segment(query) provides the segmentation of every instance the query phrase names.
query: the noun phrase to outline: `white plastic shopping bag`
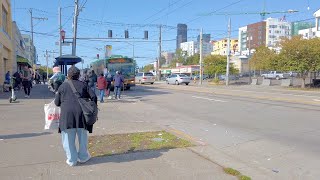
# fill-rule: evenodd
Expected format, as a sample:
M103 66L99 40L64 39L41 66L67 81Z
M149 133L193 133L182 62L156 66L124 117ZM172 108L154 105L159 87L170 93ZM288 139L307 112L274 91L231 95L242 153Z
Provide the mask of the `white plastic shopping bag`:
M59 128L60 112L60 107L57 107L54 102L53 100L51 103L47 104L44 105L45 119L45 125L44 129L49 130L55 130Z

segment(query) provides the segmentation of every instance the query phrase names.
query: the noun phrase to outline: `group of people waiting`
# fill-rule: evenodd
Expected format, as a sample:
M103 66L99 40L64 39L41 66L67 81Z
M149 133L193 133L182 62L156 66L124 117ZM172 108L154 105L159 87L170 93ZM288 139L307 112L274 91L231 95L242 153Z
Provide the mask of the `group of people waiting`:
M111 89L112 82L113 82L114 88L114 98L116 99L120 99L121 97L121 90L123 86L124 81L124 77L120 71L116 71L116 73L113 77L109 71L107 71L104 73L100 73L99 78L97 75L94 70L87 70L89 71L83 73L82 77L80 77L80 80L87 83L89 88L91 88L96 94L96 90L97 88L99 92L100 102L103 103L104 101L104 97L105 95L108 99L112 99L112 97L110 93Z

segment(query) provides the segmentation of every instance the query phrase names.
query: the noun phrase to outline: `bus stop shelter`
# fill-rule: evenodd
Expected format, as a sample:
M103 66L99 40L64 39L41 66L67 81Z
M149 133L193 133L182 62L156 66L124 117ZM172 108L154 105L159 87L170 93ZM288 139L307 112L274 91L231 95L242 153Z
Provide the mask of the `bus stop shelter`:
M70 66L78 63L82 61L82 59L81 58L77 56L67 55L63 55L55 58L56 60L54 64L54 66L60 66L61 72L66 75L67 75L67 68L68 64Z

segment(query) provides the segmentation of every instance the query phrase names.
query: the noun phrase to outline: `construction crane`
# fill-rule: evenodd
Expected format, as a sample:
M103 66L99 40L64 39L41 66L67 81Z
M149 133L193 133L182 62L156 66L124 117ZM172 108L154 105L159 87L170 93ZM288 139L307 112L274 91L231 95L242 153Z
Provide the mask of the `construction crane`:
M253 15L258 14L260 15L262 20L265 20L266 15L271 14L278 14L291 13L295 13L299 11L296 10L289 10L285 11L275 11L269 12L265 11L257 12L225 12L210 14L211 15Z
M266 1L264 0L264 3L263 10L259 12L218 12L220 13L214 12L203 14L200 16L205 16L222 15L254 15L259 14L261 17L262 21L266 19L266 15L271 14L279 14L294 13L298 12L297 10L293 10L291 9L284 11L274 11L270 12L266 11Z

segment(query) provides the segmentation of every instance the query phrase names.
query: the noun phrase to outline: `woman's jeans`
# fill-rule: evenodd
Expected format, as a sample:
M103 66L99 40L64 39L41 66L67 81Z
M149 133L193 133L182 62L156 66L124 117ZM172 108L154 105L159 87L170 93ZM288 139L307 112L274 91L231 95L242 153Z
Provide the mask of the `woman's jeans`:
M100 102L104 102L103 98L105 94L105 89L99 90L100 91L99 95L100 93Z
M61 132L62 138L62 143L67 157L67 161L66 161L68 165L72 166L76 165L78 160L81 161L85 161L89 159L90 155L88 151L88 132L86 129L82 128L74 128L70 129L67 129ZM75 141L76 135L77 133L79 145L79 151L77 151Z

